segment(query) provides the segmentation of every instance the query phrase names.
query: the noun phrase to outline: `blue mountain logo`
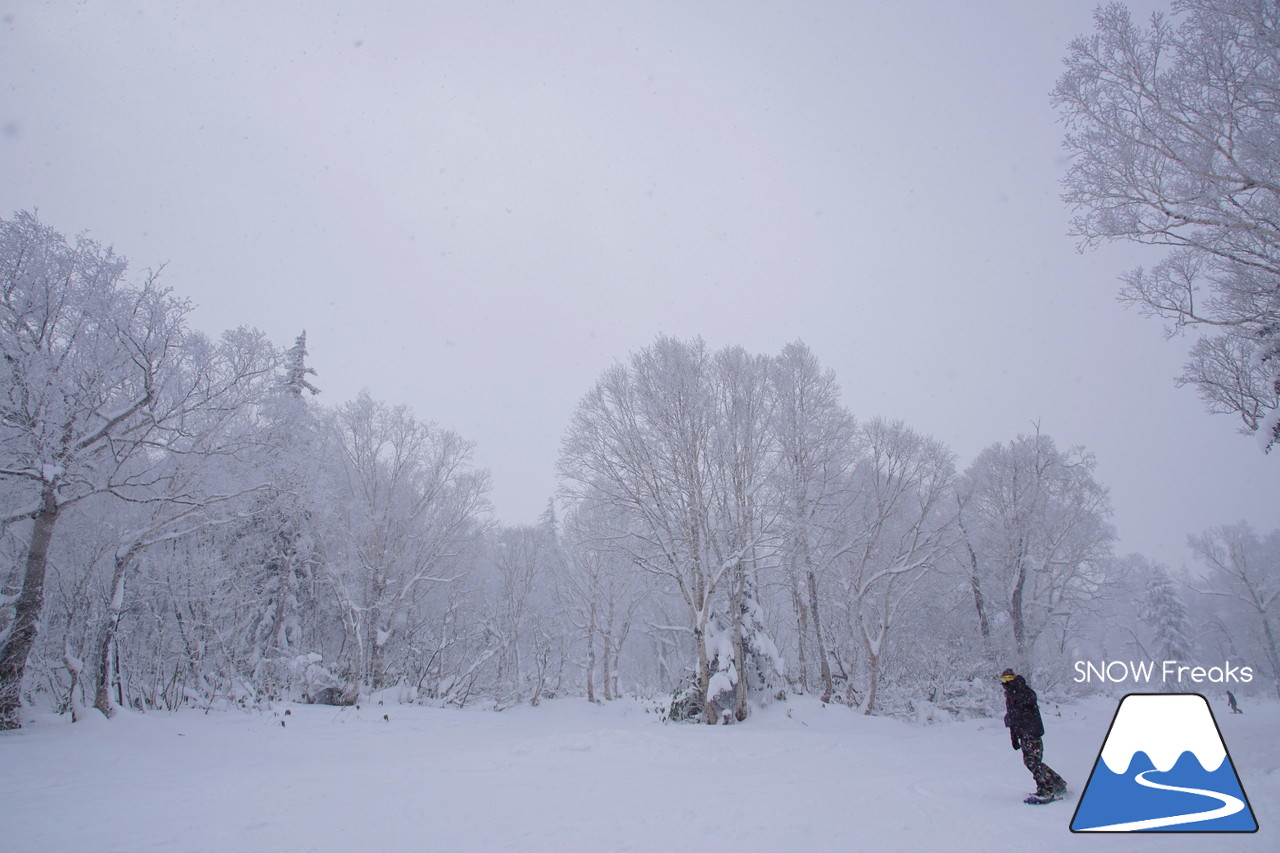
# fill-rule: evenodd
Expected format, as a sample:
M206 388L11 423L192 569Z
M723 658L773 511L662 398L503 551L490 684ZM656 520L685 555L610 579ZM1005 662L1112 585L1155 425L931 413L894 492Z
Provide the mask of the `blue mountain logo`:
M1207 700L1201 694L1128 694L1120 703L1069 828L1074 832L1119 832L1142 831L1187 832L1256 832L1258 826Z

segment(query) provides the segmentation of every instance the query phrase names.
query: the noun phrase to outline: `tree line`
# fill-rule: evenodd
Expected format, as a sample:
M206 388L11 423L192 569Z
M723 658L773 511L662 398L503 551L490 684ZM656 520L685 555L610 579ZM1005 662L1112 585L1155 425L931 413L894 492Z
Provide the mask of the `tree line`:
M1060 446L1038 428L985 449L962 471L945 445L895 420L853 417L834 376L799 341L770 356L662 336L605 371L571 414L559 463L561 489L535 524L504 526L491 517L489 475L471 464L471 443L399 406L364 395L332 407L319 405L303 334L286 349L245 327L212 339L188 327L190 305L149 273L131 281L125 260L84 235L70 241L28 212L0 221L0 585L0 728L20 726L24 707L51 706L74 717L131 708L256 707L279 701L354 702L365 696L454 706L483 701L499 708L568 694L605 702L628 692L664 696L665 714L713 723L743 720L758 703L808 692L873 713L962 714L986 710L992 673L1011 663L1065 687L1070 660L1125 650L1250 660L1280 684L1274 629L1280 533L1259 536L1244 525L1217 528L1193 539L1205 577L1180 582L1139 556L1116 557L1108 494L1086 449Z

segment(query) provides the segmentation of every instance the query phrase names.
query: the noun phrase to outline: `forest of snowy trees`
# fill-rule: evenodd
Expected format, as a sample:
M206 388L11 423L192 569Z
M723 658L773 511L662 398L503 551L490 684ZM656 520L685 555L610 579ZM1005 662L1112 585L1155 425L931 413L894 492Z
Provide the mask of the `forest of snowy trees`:
M675 719L744 720L755 704L802 691L877 714L971 713L997 700L992 674L1012 664L1049 690L1098 689L1071 683L1071 661L1130 658L1252 665L1259 675L1244 691L1280 689L1280 535L1227 524L1190 537L1199 564L1183 574L1137 555L1116 555L1108 494L1089 451L1054 440L1036 424L1017 437L999 436L964 469L946 446L902 423L845 408L857 398L798 341L771 355L662 336L605 371L566 418L558 493L535 524L508 526L491 517L488 473L472 466L470 442L402 406L369 397L323 406L302 334L285 350L244 327L212 340L188 326L189 304L151 275L131 276L123 259L86 237L69 240L25 211L0 221L0 555L0 728L19 726L21 706L51 706L76 717L131 708L258 706L280 700L352 703L376 694L385 701L504 707L567 694L604 702L629 692L661 698Z

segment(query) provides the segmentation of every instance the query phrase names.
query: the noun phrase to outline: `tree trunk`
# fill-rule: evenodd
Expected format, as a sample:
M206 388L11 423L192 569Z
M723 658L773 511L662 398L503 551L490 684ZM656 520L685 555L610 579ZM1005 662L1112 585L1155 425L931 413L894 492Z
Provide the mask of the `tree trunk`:
M373 635L370 639L369 667L366 682L371 691L381 690L385 679L384 672L385 661L384 650L385 643L380 641L383 635L375 622L372 626Z
M1262 625L1267 646L1265 650L1273 675L1277 697L1280 698L1280 657L1277 653L1277 646L1271 623L1266 612L1262 610Z
M512 637L512 680L515 702L518 703L522 702L523 687L520 656L519 647L520 649L519 631L518 627L513 632ZM517 627L519 623L515 619Z
M1027 653L1026 632L1023 610L1023 597L1026 578L1026 570L1020 563L1015 576L1015 581L1010 602L1010 612L1017 656L1016 666L1021 671L1027 671L1029 662Z
M43 607L43 597L49 545L60 510L56 497L56 485L46 482L41 497L41 505L33 517L33 528L27 556L22 586L15 608L12 630L0 653L0 730L20 728L21 687L28 658L39 629L39 620Z
M602 653L601 657L602 669L603 701L610 702L615 698L612 691L611 658L610 651L612 644L612 633L611 629L602 633Z
M138 550L136 545L123 554L116 557L111 588L111 594L98 653L99 666L94 706L108 718L113 717L118 708L111 694L114 667L112 658L119 624L122 615L127 572Z
M296 550L291 536L284 535L284 546L278 559L276 604L265 648L269 698L289 699L289 666L290 652L286 623L295 593L294 570L294 555ZM263 686L259 683L257 687L260 691ZM278 696L269 695L278 692Z
M368 686L371 691L376 691L382 687L384 661L383 654L383 647L385 640L381 627L384 617L384 599L388 583L384 568L378 567L371 572L366 636L365 641L368 647L367 667L363 674L363 679L357 683L357 690L361 684Z
M71 714L73 723L78 722L84 718L85 711L81 695L81 683L83 675L83 662L72 651L68 642L64 642L63 662L70 675L70 685L68 691L68 708Z
M869 652L869 687L864 709L863 713L869 716L873 714L875 702L877 697L880 674L878 664L879 654Z
M621 693L619 687L619 678L621 666L621 655L624 644L629 634L630 626L630 615L624 622L613 645L612 686L614 698L621 698Z
M731 588L730 612L733 620L731 636L734 658L733 665L736 671L736 681L734 687L734 718L739 722L745 720L748 715L748 683L746 663L745 644L742 629L746 579L744 567L739 560L736 571L736 575Z
M589 629L588 634L588 649L586 673L587 679L586 685L588 702L596 703L594 685L594 677L596 665L595 648L595 633L594 629Z
M395 616L394 612L388 613L384 605L385 581L375 577L372 604L369 609L366 636L365 641L368 647L368 663L361 683L368 686L370 691L376 691L384 688L386 663L385 646L394 627ZM386 630L382 627L385 620Z
M985 647L989 648L991 637L989 620L986 614L985 601L980 585L979 570L977 554L967 539L965 543L970 559L970 583L979 622L980 631Z
M819 662L820 674L823 686L822 702L829 703L834 692L834 686L827 654L822 642L820 615L818 605L818 597L815 573L811 570L807 574L807 582L810 599L810 611L812 616L817 643L815 647Z
M611 595L607 603L604 616L604 627L601 631L601 648L603 700L610 703L615 697L612 691L612 668L611 651L613 644L613 639L615 616L615 603Z
M595 638L597 631L596 624L597 620L596 603L592 600L589 610L589 623L587 627L588 650L587 671L587 697L589 702L596 703L594 684L596 656L595 651Z
M696 625L693 635L697 647L696 651L698 663L698 684L699 694L703 702L704 721L708 724L713 725L717 722L715 712L708 694L710 678L710 667L704 638L705 634L705 623Z
M807 671L806 650L806 643L808 628L808 614L799 587L798 581L793 571L790 578L792 603L796 614L798 647L798 680L801 691L807 692L809 688Z

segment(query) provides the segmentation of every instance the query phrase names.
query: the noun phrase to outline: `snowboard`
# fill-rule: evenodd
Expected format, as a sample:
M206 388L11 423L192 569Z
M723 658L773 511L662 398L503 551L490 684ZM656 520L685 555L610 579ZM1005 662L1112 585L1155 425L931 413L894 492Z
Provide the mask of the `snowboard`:
M1068 791L1065 790L1046 795L1031 794L1022 801L1026 804L1040 805L1047 804L1059 800L1064 799L1068 796Z

